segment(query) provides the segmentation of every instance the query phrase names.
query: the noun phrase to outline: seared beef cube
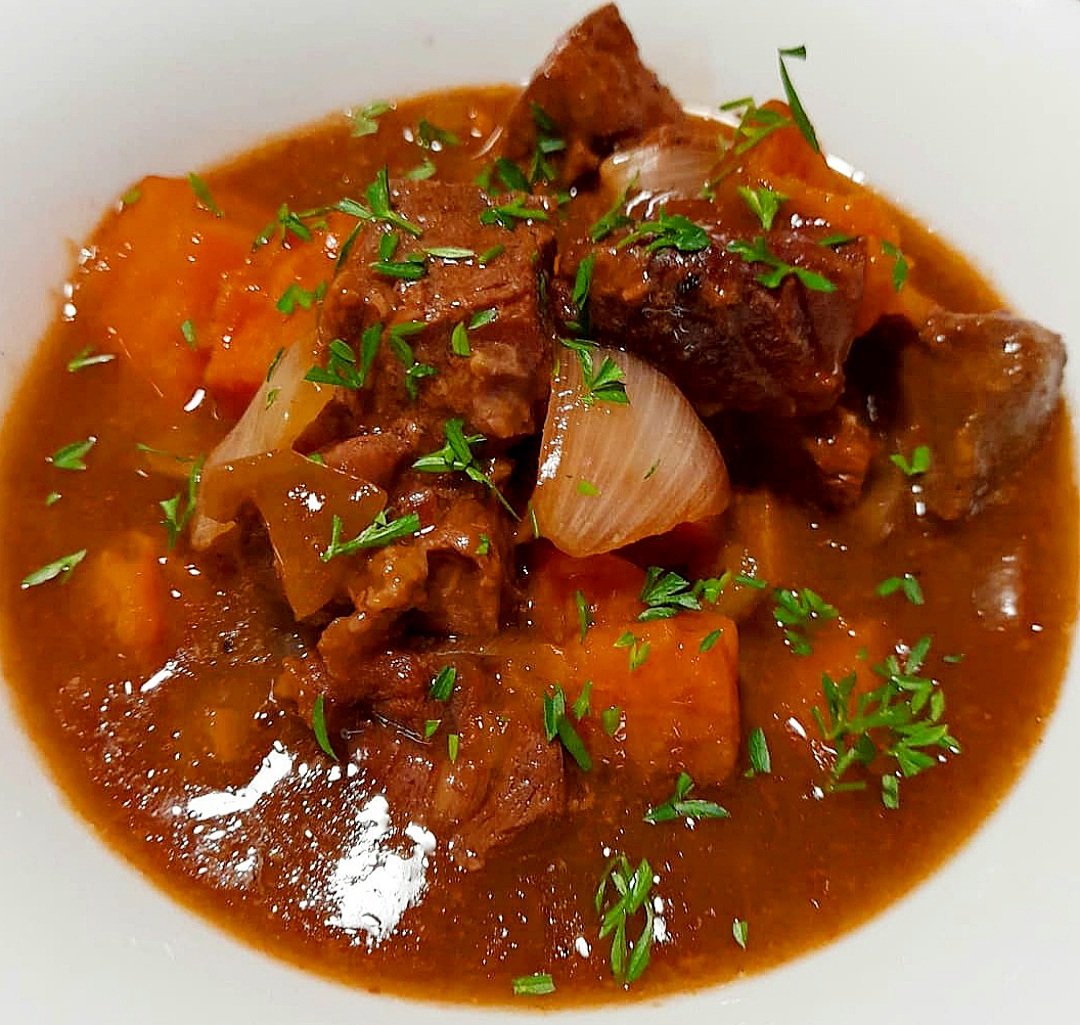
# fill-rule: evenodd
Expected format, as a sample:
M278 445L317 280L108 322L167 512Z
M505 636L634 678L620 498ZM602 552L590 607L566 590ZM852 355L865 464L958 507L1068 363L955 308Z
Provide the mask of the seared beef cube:
M516 223L513 228L481 223L481 216L494 205L475 187L427 181L394 183L391 191L393 210L423 230L418 239L399 229L393 263L435 249L424 264L424 277L412 282L375 269L388 228L372 224L363 228L327 296L319 331L324 345L339 337L359 352L362 332L377 322L384 326L383 340L375 360L368 387L350 394L360 424L384 425L404 417L420 425L429 437L439 437L445 420L462 416L468 428L501 440L537 431L549 385L551 338L539 300L540 276L549 273L554 249L553 233L543 222ZM470 356L455 354L450 346L453 332L460 324L467 333ZM484 267L477 258L497 246L505 248ZM452 259L437 253L469 249L475 256ZM392 329L411 324L395 343ZM540 209L541 200L529 199L529 208ZM409 367L429 368L408 375Z
M561 254L557 292L564 319L574 319L569 297L578 265L590 252L596 256L587 306L591 338L641 355L673 380L703 416L724 410L763 411L788 416L821 412L836 403L844 384L843 366L854 337L854 327L863 287L864 249L857 242L835 250L798 231L774 231L766 237L771 252L782 261L826 277L834 291L812 291L791 273L774 289L757 280L766 268L726 249L732 237L697 216L710 235L710 245L694 253L665 247L649 253L645 241L619 249L616 240L597 247L581 242ZM705 204L685 204L688 211L709 212Z
M635 41L614 4L609 4L591 13L567 33L534 76L510 112L501 139L501 150L510 160L529 162L539 141L536 119L546 115L567 147L561 180L568 183L597 168L601 159L620 143L635 140L651 129L678 120L684 115L677 101L641 61Z
M912 446L925 443L931 450L931 466L920 482L928 509L944 519L957 519L978 511L1004 480L1032 454L1058 404L1066 354L1060 336L1032 322L1018 319L1003 312L987 314L958 314L941 311L931 315L916 340L902 353L900 389L906 440Z
M497 685L497 665L488 665L483 658L458 652L386 651L354 663L346 679L328 675L317 658L290 661L275 688L275 699L309 720L316 697L325 697L331 740L341 755L346 752L341 726L347 726L357 749L352 758L401 813L435 831L455 862L468 868L478 868L491 851L507 843L531 825L563 816L566 797L561 745L545 740L537 696L511 693ZM432 694L432 682L447 665L457 672L448 694ZM458 737L457 756L451 760L447 738L452 734ZM438 726L429 737L426 724L438 720Z

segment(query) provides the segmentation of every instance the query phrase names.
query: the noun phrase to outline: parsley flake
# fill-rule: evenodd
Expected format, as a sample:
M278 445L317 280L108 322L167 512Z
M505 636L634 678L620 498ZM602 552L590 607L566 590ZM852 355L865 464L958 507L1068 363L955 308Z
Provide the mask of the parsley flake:
M87 553L86 548L61 557L41 567L27 575L21 582L20 588L25 590L58 578L65 580L78 564L82 562Z
M84 440L71 443L62 447L48 457L46 461L52 464L55 468L70 471L85 471L87 467L83 459L95 445L97 441L96 436L90 436Z
M418 514L410 513L392 520L388 520L388 510L384 509L354 538L347 541L340 540L343 527L342 518L335 514L332 519L330 540L326 549L320 555L320 560L325 563L336 557L352 555L362 550L384 547L397 541L412 537L420 530L420 520Z
M680 817L690 819L725 819L730 817L730 813L721 806L713 802L696 799L687 799L694 786L694 782L691 776L684 771L677 778L673 795L662 804L649 808L644 817L644 821L653 825L674 820Z
M763 236L756 236L752 242L741 240L731 240L726 247L728 252L738 255L747 263L763 263L769 268L756 276L755 280L771 289L778 288L788 276L793 276L808 290L828 293L836 291L836 285L822 274L785 262L772 252Z

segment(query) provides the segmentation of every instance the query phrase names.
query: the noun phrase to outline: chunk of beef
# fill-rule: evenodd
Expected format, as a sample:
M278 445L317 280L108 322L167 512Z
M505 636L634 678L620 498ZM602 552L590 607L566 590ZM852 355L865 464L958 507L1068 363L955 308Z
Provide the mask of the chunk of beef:
M723 410L762 411L789 416L821 412L834 404L844 385L843 365L854 338L855 320L863 289L864 251L860 243L834 249L820 245L809 231L774 231L766 237L771 252L782 261L826 277L834 291L809 290L793 273L772 289L758 280L765 267L726 250L731 239L720 226L705 220L710 208L703 204L683 204L710 235L709 247L694 253L665 247L650 253L645 242L620 248L616 241L596 247L584 242L569 246L561 256L556 291L564 319L574 319L569 300L578 264L591 253L595 258L588 308L591 336L603 344L624 348L643 356L671 378L704 416Z
M1001 312L989 314L958 314L939 311L929 316L916 341L905 348L901 357L902 443L929 445L932 465L920 482L928 509L944 519L957 519L975 512L1032 453L1057 406L1066 354L1060 337L1046 328Z
M331 622L322 633L318 648L331 676L347 680L370 653L387 643L397 632L404 614L409 613L412 626L434 634L467 637L488 637L499 630L504 590L513 564L509 519L470 482L430 477L412 472L402 475L391 498L396 517L416 512L423 527L419 536L360 555L346 586L354 611Z
M331 735L338 750L343 750L342 727L353 737L354 757L373 785L386 792L394 806L447 841L453 859L468 868L479 867L490 852L538 822L556 819L565 812L566 798L561 746L547 742L531 696L516 694L498 686L496 669L480 657L456 652L387 651L356 664L348 679L332 678L315 659L292 661L275 690L275 698L307 718L318 694L326 696ZM445 701L431 695L431 682L445 665L457 671L452 691ZM451 759L446 738L452 734L458 737L457 759ZM438 729L428 738L424 724L438 720Z
M443 421L456 416L490 438L507 439L535 432L548 391L551 336L539 298L539 278L550 271L554 249L553 232L542 222L517 223L513 230L480 221L493 203L476 187L427 181L392 183L393 210L423 230L419 239L398 230L399 244L392 260L442 248L467 249L478 255L502 246L504 250L483 267L475 256L457 259L429 255L423 278L410 282L375 269L387 230L377 225L365 225L328 292L319 328L324 343L339 337L359 351L363 331L377 322L386 329L372 368L369 387L348 394L357 423L375 427L405 418L420 426L428 437L439 437ZM453 354L450 337L459 324L467 330L471 356ZM392 328L408 324L414 327L394 341ZM413 363L428 368L406 380L407 370ZM542 200L529 200L531 208L540 209ZM483 324L468 327L478 313Z
M572 28L560 41L533 78L509 113L500 142L503 153L512 160L528 161L538 144L536 108L546 114L568 146L561 180L570 183L595 168L617 144L637 138L659 125L679 120L684 115L678 103L653 72L642 64L634 39L614 4L600 7Z

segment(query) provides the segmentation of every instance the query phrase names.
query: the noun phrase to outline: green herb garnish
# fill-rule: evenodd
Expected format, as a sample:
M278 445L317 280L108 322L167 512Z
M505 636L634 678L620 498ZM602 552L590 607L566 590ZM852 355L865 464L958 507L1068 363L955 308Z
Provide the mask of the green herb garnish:
M581 643L584 643L589 630L594 624L594 620L591 614L588 602L582 590L579 589L575 591L574 598L579 629L579 639Z
M763 236L756 236L752 242L741 240L733 240L727 244L727 251L739 255L746 263L761 263L771 268L757 275L755 280L771 289L778 288L788 276L793 276L809 290L829 293L836 291L836 286L825 276L802 267L787 263L772 252Z
M324 752L335 761L339 760L338 756L334 750L329 737L326 718L325 705L325 694L320 694L316 697L313 708L311 725L314 735L319 746Z
M617 648L624 648L628 650L628 664L630 672L638 669L647 660L651 647L649 641L641 641L630 631L625 631L612 645Z
M793 120L808 143L816 154L821 152L816 133L797 94L789 75L784 58L789 57L801 60L806 60L806 50L805 46L777 50L780 73L788 104L791 109Z
M931 449L925 445L919 445L913 451L910 460L901 453L890 454L890 461L899 468L908 477L918 476L927 472L931 464Z
M732 923L732 935L736 943L744 950L747 946L749 927L749 923L745 920L735 917Z
M546 739L550 743L558 738L567 752L583 772L592 770L592 760L581 738L567 716L566 696L561 685L555 683L550 694L545 694L543 698L543 720Z
M545 209L526 206L524 197L518 196L505 204L491 207L483 211L480 215L480 223L484 225L498 225L509 230L513 230L518 222L532 220L546 222L550 219Z
M287 316L291 316L299 306L302 310L310 310L317 303L322 301L327 291L327 281L322 281L311 291L305 289L297 283L290 284L286 290L277 301L276 309Z
M512 991L515 996L534 996L547 995L555 992L555 985L551 974L535 973L534 974L515 978L512 983Z
M901 291L907 279L909 266L905 256L897 246L890 242L882 240L881 245L883 252L894 260L892 275L893 288L897 292Z
M746 186L738 186L738 192L752 213L758 217L763 229L767 231L771 230L775 217L781 204L789 198L785 195L763 187L752 189Z
M649 808L644 817L644 821L651 824L657 824L674 820L680 817L692 819L723 819L731 817L729 812L721 806L713 802L687 798L694 787L694 781L688 773L681 771L676 781L673 795L662 804Z
M357 138L377 133L379 127L377 120L380 116L392 109L392 104L384 101L375 101L362 108L352 112L352 135Z
M73 373L90 366L108 363L116 359L115 354L96 354L91 347L87 346L67 363L67 371Z
M875 592L879 597L886 597L901 591L912 605L920 606L924 604L924 596L917 577L910 573L906 573L901 576L894 576L886 579L877 585Z
M208 185L201 177L194 173L188 173L187 180L200 205L218 219L223 216L223 212L214 200Z
M159 501L159 505L164 515L162 522L168 536L168 546L170 550L174 547L193 516L195 511L197 494L205 457L199 456L193 460L188 474L186 489L166 500Z
M191 319L187 319L180 324L180 331L184 341L188 348L194 350L197 345L197 333L195 325Z
M650 240L645 250L648 254L664 248L673 248L681 252L697 252L709 247L710 238L705 228L682 215L676 214L668 215L665 208L661 206L657 220L641 222L620 240L616 248L624 248L645 239Z
M429 695L431 699L442 702L448 701L453 693L457 677L457 669L451 665L443 665L432 680L429 689Z
M85 471L87 467L83 458L95 445L98 439L94 436L90 436L84 440L71 443L62 447L48 457L46 461L52 464L55 468L70 471Z
M441 128L425 119L420 119L415 138L417 145L424 149L437 151L444 147L461 145L459 137L451 131Z
M582 403L588 408L598 401L628 406L629 400L626 390L623 371L610 356L604 356L598 369L595 365L594 354L596 347L594 343L581 339L562 339L562 344L577 355L582 370L583 382Z
M67 579L67 575L84 559L87 553L86 548L69 554L43 566L27 575L21 582L20 588L24 590L58 578Z
M784 636L793 653L800 655L809 655L813 650L806 633L810 626L817 620L832 620L838 618L838 610L810 588L795 590L783 588L774 591L775 605L773 611L774 620L784 629Z
M758 774L771 774L771 757L764 731L761 727L756 727L750 732L747 743L747 750L750 763L750 767L746 774L749 778Z
M413 468L422 472L437 473L463 472L471 480L488 488L500 503L515 519L519 517L492 481L489 476L481 471L472 447L485 441L485 437L479 434L466 436L464 432L464 421L458 417L444 422L444 435L447 443L440 449L422 456L412 464Z
M346 541L341 540L343 525L341 517L335 514L332 519L331 537L327 547L319 556L322 562L327 562L336 557L352 555L362 550L384 547L394 542L414 536L420 529L420 520L418 514L410 513L392 520L388 520L388 510L382 509L372 522L353 539Z
M625 987L639 979L649 963L651 947L654 939L654 912L652 902L649 897L654 881L653 871L647 860L643 859L635 870L624 855L618 854L610 861L600 881L594 900L595 911L601 916L600 940L612 935L610 963L613 976ZM631 949L626 935L631 919L640 912L644 914L644 924Z

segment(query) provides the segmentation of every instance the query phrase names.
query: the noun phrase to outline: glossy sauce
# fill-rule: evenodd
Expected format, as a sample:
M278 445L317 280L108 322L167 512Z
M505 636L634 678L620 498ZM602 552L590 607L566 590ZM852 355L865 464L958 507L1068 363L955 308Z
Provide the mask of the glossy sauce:
M266 552L253 542L243 573L181 547L166 555L158 502L176 492L176 480L147 472L137 441L176 451L206 450L227 429L205 401L186 415L164 409L143 380L113 364L69 375L62 367L86 345L105 348L77 316L57 323L44 341L7 419L0 477L0 595L5 669L33 738L78 810L122 854L177 897L262 949L367 989L470 1002L509 1002L513 977L550 971L559 987L551 1002L580 1003L618 998L592 901L610 850L650 859L663 928L635 996L692 988L761 970L837 936L905 893L969 836L1019 774L1055 703L1076 611L1077 502L1068 419L1061 409L1044 444L1010 485L1007 500L954 527L906 521L887 544L870 543L866 516L818 514L774 499L776 530L792 560L784 584L813 587L841 610L844 628L824 626L815 656L803 659L787 650L765 604L740 625L742 730L764 727L773 757L772 775L733 779L709 793L732 813L729 820L647 826L642 811L670 795L671 783L628 779L603 759L587 780L577 780L577 809L564 821L532 831L474 873L452 866L423 825L399 819L363 766L362 749L339 765L322 756L308 728L268 699L282 659L301 643ZM901 811L886 812L876 789L821 797L822 773L789 718L809 724L822 670L840 673L867 647L867 665L926 634L934 637L927 667L948 696L948 721L964 753L904 784ZM213 190L242 192L270 218L283 201L298 209L358 193L384 162L398 175L432 155L444 180L472 180L477 151L514 96L509 89L461 91L402 103L381 119L379 135L355 140L341 119L277 140L205 176ZM64 583L19 590L28 570L83 546L146 560L167 612L164 636L142 657L106 645L112 613L99 603L90 561ZM969 265L906 219L902 242L919 289L956 310L984 310L1000 303ZM460 134L464 145L426 155L406 135L421 115ZM876 582L901 571L919 575L926 605L874 597ZM45 458L72 439L97 436L85 473L60 473ZM507 687L537 671L524 645L507 670ZM751 923L745 952L731 940L736 916ZM56 488L64 497L46 509L43 498Z

